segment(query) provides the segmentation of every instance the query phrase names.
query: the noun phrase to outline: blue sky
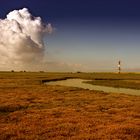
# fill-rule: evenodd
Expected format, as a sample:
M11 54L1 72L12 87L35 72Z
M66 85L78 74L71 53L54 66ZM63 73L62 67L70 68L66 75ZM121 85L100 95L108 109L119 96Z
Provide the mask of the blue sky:
M32 14L36 16L40 16L44 22L50 22L55 29L52 35L44 37L44 41L47 43L46 54L46 59L48 63L48 70L51 71L117 71L117 64L118 60L122 60L122 67L124 71L140 71L140 31L140 7L139 9L140 2L135 0L83 0L52 0L32 1L22 0L22 2L18 0L14 0L10 2L6 0L0 3L0 17L4 18L7 13L12 10L27 7Z
M107 23L95 20L99 23L92 23L87 26L86 22L85 24L76 23L72 26L71 27L71 23L68 23L63 26L58 26L60 27L56 29L56 33L47 39L48 43L48 50L51 54L55 55L53 57L60 61L64 61L66 63L74 63L83 65L78 69L80 69L86 71L114 71L116 70L117 62L119 59L122 61L122 65L124 70L131 70L139 68L139 63L140 59L139 55L140 49L140 42L139 38L140 38L139 26L134 23L132 23L129 25L125 23L122 24L114 22L114 21L110 23L108 21Z

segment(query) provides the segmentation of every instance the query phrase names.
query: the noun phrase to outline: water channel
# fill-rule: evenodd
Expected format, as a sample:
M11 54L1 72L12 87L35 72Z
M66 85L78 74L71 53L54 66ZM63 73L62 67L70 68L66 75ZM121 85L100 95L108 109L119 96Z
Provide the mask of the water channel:
M112 93L121 93L133 95L140 95L140 90L133 89L123 88L117 88L105 86L92 85L87 83L83 83L88 80L78 79L66 79L68 80L53 81L47 82L44 84L51 85L59 85L63 86L76 87L85 89L94 90L102 91Z

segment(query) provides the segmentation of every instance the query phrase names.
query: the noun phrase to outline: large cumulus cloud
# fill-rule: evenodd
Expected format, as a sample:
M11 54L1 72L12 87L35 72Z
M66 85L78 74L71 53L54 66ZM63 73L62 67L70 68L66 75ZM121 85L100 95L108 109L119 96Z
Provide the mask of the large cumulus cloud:
M36 66L36 67L42 64L44 53L45 46L43 40L44 36L48 33L52 33L52 29L51 24L44 24L41 19L40 17L35 17L30 14L27 8L24 8L20 10L15 10L9 13L5 19L0 19L0 64L0 68L5 69L32 69Z

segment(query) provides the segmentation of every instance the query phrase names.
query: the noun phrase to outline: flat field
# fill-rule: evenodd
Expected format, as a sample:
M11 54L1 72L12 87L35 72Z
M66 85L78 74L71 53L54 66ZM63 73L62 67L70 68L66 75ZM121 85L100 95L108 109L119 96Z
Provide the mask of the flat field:
M77 88L58 86L49 86L44 84L43 82L53 80L63 79L70 78L79 78L91 80L98 82L99 85L106 85L102 83L109 83L108 86L114 86L111 81L119 81L119 87L135 88L140 89L139 85L140 78L140 74L128 73L119 74L111 73L61 73L29 72L1 72L0 75L0 140L68 140L114 140L140 140L140 96L135 96L123 94L111 93L107 93L100 91L93 91Z

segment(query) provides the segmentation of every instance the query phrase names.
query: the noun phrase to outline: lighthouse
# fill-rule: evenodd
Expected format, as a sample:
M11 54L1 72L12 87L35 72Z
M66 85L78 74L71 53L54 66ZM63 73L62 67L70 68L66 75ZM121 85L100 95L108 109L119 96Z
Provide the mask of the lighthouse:
M121 71L121 61L119 59L118 64L118 72L120 75Z

